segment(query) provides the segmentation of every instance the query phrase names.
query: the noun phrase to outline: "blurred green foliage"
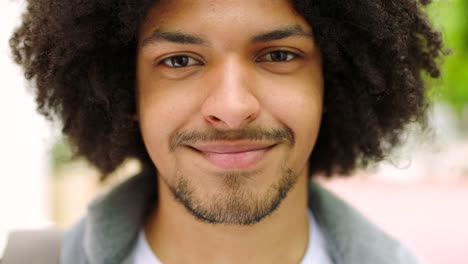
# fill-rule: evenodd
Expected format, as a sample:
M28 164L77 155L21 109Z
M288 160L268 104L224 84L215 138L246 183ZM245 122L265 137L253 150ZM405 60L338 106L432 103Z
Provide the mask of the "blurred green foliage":
M63 169L66 165L70 164L74 157L70 144L67 140L65 136L59 136L55 138L55 139L49 152L49 163L52 170L54 176L60 175L59 171Z
M434 99L447 101L456 111L461 116L463 108L468 106L468 0L434 0L427 10L436 28L442 31L446 47L451 50L451 54L444 59L442 66L442 83L436 87L435 92L431 95Z

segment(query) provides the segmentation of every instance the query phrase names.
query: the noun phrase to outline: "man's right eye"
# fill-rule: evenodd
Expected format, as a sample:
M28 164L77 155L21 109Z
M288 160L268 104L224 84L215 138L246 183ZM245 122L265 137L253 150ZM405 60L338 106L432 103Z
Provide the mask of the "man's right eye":
M194 65L199 65L203 64L199 61L189 56L185 55L175 55L177 56L172 56L165 59L160 62L164 63L164 64L169 67L176 68L186 67Z

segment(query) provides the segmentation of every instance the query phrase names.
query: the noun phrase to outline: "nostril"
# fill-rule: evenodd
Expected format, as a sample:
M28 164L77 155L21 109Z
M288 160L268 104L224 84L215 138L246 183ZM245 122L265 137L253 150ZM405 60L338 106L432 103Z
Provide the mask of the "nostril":
M222 120L220 119L215 116L210 116L210 118L212 121L216 121L217 122Z

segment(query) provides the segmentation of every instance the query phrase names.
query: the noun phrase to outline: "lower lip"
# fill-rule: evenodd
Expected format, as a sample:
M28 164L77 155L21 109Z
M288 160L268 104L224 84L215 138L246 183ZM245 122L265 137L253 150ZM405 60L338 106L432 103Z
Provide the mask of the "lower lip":
M262 149L242 152L230 153L223 153L205 152L201 151L200 153L211 163L216 166L223 169L230 170L243 170L251 168L261 161L264 156L265 156L266 152L269 148Z

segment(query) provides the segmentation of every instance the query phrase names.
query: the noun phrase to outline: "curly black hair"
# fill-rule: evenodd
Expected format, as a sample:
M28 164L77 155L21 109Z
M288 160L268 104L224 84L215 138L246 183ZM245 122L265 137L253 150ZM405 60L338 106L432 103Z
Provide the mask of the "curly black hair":
M427 74L434 79L440 76L438 63L444 52L440 33L432 27L423 9L430 0L293 0L292 4L298 13L302 15L314 30L315 38L322 52L325 87L324 103L327 111L324 115L316 145L309 160L311 175L321 172L328 176L336 174L349 175L354 169L384 159L391 149L400 143L400 135L407 124L415 122L425 124L428 105L423 77ZM15 62L23 67L27 79L32 81L40 113L51 119L57 117L63 124L63 130L76 148L77 154L85 157L105 175L111 173L126 159L132 157L139 159L145 167L153 166L145 149L138 126L133 117L136 110L135 87L135 63L138 30L148 11L158 1L150 0L69 0L65 1L45 0L28 0L27 9L22 18L22 23L9 40Z

